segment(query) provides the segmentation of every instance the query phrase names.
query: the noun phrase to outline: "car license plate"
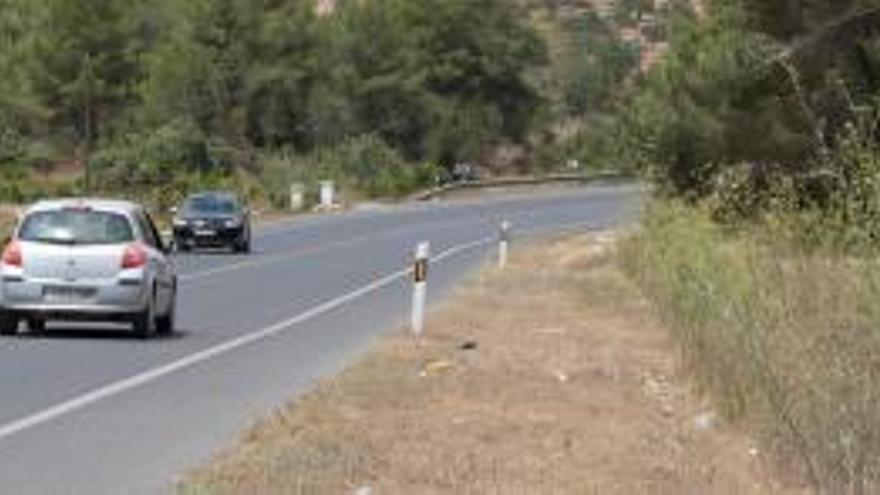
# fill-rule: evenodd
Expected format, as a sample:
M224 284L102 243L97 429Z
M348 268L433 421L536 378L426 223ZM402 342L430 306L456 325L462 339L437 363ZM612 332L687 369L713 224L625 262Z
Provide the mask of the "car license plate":
M216 231L213 230L209 230L204 229L200 230L195 230L195 235L199 237L212 237L216 235Z
M79 287L57 286L46 286L43 291L45 300L52 302L77 302L86 301L95 297L97 292L95 288Z

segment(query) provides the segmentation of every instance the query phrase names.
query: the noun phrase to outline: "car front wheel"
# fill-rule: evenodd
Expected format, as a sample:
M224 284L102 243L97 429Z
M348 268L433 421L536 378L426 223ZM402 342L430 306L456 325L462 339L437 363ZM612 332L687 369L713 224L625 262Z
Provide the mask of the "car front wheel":
M0 336L12 336L16 334L18 330L18 318L6 311L0 310Z
M39 318L32 318L27 320L28 331L32 333L41 333L46 331L46 320Z
M250 237L241 236L243 237L234 245L234 251L240 253L246 254L250 253L251 249L251 244Z

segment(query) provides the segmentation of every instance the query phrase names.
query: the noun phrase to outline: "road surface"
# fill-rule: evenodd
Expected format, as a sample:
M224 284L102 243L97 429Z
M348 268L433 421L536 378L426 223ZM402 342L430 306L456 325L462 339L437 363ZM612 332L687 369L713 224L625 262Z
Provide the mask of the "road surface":
M179 331L173 338L138 341L112 327L91 329L51 327L45 334L0 340L0 493L20 495L86 494L91 495L151 495L173 493L175 478L234 440L237 433L309 387L317 379L337 371L384 332L405 322L411 287L406 270L417 242L431 241L433 254L441 256L431 264L429 294L434 302L468 271L486 259L501 220L510 220L519 236L612 227L635 216L641 193L636 186L596 186L527 196L417 205L312 217L272 225L255 232L254 254L247 257L220 254L182 255L176 259L180 274Z

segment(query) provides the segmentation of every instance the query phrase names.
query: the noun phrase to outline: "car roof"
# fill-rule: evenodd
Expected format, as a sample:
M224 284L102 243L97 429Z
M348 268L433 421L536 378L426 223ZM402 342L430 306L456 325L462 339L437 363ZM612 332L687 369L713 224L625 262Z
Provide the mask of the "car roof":
M131 214L144 209L141 205L130 201L110 199L92 198L58 198L60 199L43 200L36 203L29 208L25 213L56 210L66 208L88 208L105 211L111 211L126 214Z

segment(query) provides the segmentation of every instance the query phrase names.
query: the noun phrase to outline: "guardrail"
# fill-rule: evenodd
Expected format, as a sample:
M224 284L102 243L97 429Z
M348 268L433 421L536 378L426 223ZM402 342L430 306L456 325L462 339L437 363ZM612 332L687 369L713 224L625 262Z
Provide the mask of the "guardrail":
M627 172L615 171L603 171L589 174L554 174L542 176L528 176L506 177L468 181L455 182L423 191L412 196L411 200L422 201L430 200L451 192L473 189L481 189L562 183L584 183L606 181L631 180L636 178L635 174Z

